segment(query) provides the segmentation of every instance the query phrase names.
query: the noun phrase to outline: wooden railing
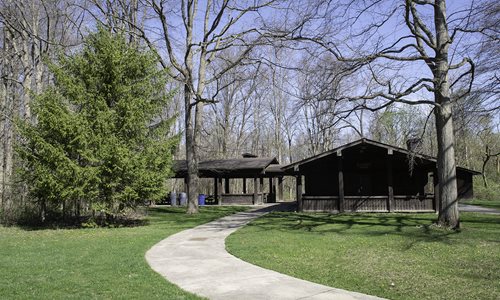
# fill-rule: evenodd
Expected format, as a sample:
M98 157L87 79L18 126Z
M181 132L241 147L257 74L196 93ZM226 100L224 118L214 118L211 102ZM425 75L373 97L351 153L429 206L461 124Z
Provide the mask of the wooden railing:
M343 211L385 212L389 211L389 196L344 196L343 207ZM434 195L427 195L422 197L401 195L394 195L392 206L392 211L399 212L428 211L434 211L434 207L433 203L434 199ZM302 206L304 211L339 211L339 196L322 196L302 195Z

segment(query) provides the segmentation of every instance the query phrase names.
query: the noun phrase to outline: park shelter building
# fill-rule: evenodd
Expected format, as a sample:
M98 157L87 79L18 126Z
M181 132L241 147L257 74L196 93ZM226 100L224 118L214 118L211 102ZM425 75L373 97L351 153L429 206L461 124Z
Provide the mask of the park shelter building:
M439 209L437 170L437 162L435 158L407 149L397 147L363 138L317 155L288 165L280 165L275 158L259 158L247 155L243 158L201 161L199 165L199 177L214 178L214 197L219 204L258 204L278 201L283 199L283 176L295 176L297 205L299 211L347 212L431 212ZM481 173L457 166L457 184L459 199L471 198L473 194L473 185L472 176ZM243 194L231 194L229 179L239 179L243 181ZM186 177L186 161L176 161L174 165L175 177L180 178ZM246 187L247 180L253 180L253 191L248 191ZM263 180L269 180L268 191L263 190ZM223 190L222 183L223 179L225 184Z
M221 204L254 204L273 203L283 199L283 179L284 173L276 158L259 158L249 154L244 154L243 158L231 159L222 159L201 161L198 166L199 174L200 178L213 178L213 197L216 203ZM187 174L187 164L185 160L178 160L174 162L173 168L176 178L186 178ZM234 180L242 180L242 193L236 193L232 192L230 182ZM269 180L268 190L264 192L264 180ZM248 189L250 179L252 182L252 190Z
M297 177L298 203L299 211L336 211L395 212L435 211L439 209L437 170L437 160L432 157L420 154L410 150L393 146L367 139L361 139L323 153L286 166L282 169L286 172L293 172ZM457 167L457 184L459 199L471 198L473 194L473 183L472 176L481 173L468 169ZM304 178L304 189L301 185Z

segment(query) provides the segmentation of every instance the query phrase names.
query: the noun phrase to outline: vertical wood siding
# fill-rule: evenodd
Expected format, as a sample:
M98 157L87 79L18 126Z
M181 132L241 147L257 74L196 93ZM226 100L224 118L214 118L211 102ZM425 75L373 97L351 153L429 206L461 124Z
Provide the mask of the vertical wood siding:
M348 212L388 212L388 196L372 196L368 197L350 196L346 196L344 200L344 209ZM434 211L433 206L433 195L428 195L424 198L401 196L394 196L394 206L393 211L398 212ZM303 203L303 211L318 212L327 212L338 211L338 202L339 200L337 196L312 196L304 195L302 199Z
M312 211L325 212L338 211L338 197L330 196L303 196L302 201L302 206L304 211Z
M349 211L353 212L358 211L363 211L384 212L388 211L387 203L389 198L385 196L372 196L360 197L346 196L344 201L345 203L345 211Z

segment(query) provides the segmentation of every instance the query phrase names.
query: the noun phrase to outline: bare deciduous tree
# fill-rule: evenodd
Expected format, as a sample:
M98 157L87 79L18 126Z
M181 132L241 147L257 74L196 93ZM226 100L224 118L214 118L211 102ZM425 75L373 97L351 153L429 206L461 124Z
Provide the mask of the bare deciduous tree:
M455 7L451 18L447 18L447 0L405 0L402 4L389 1L375 1L371 2L350 0L339 2L332 6L330 2L320 1L315 5L325 11L322 24L315 18L311 18L307 15L292 34L277 31L276 35L291 40L316 44L338 60L349 64L356 73L369 77L373 84L367 84L365 89L361 88L342 100L368 100L366 108L372 110L384 108L393 103L403 103L413 105L427 105L434 108L438 149L438 163L439 197L441 204L437 224L453 228L459 227L459 218L457 196L456 167L454 144L454 130L452 114L453 102L450 90L459 83L468 82L464 95L469 92L474 75L475 65L466 52L451 56L450 49L455 50L461 37L472 32L493 34L497 33L482 29L471 29L469 19L473 17L474 7ZM323 26L321 33L311 34L310 28ZM427 71L416 74L410 71L427 67ZM383 101L382 105L374 105L373 100ZM393 35L395 26L400 31Z
M197 201L199 176L198 172L200 132L205 104L216 102L217 91L214 95L208 95L206 87L215 82L226 73L243 62L255 47L262 42L262 36L257 29L258 19L258 13L261 9L272 6L275 1L271 0L263 1L231 1L227 0L217 1L210 0L200 3L196 0L188 0L174 3L163 0L149 0L144 2L154 23L160 24L159 28L154 28L150 31L138 29L138 34L158 55L159 60L165 69L168 69L173 77L184 85L183 89L184 97L185 143L186 147L188 199L188 213L198 213ZM222 55L218 55L230 48L234 49L238 54L233 58L226 61L226 67L218 70L213 75L208 72L209 66L217 60L226 58ZM162 45L155 44L157 39L161 40ZM165 49L164 56L160 49Z
M33 120L31 109L32 95L41 92L44 87L50 83L51 77L46 66L43 61L43 57L50 58L58 55L58 51L77 44L80 39L78 34L84 14L73 6L73 1L0 1L0 39L2 44L0 50L1 63L0 74L2 83L0 89L0 187L0 203L6 211L11 204L12 196L11 189L13 185L12 179L15 162L13 147L14 142L17 138L15 130L14 119L19 118L27 120Z

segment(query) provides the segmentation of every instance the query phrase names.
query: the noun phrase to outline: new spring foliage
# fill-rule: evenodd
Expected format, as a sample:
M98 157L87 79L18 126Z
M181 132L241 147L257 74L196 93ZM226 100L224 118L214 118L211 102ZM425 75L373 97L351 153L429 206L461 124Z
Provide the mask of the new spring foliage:
M162 114L172 97L172 93L164 91L167 79L165 72L159 70L154 56L135 45L128 44L122 36L100 29L96 33L89 35L81 51L68 57L61 57L58 63L50 66L55 78L53 87L36 97L33 109L37 119L36 123L20 122L19 126L23 139L17 150L24 161L24 175L33 198L56 207L63 202L83 204L88 207L115 210L127 207L132 207L146 200L156 200L165 196L164 181L170 174L172 155L179 138L169 133L173 118L163 118Z

